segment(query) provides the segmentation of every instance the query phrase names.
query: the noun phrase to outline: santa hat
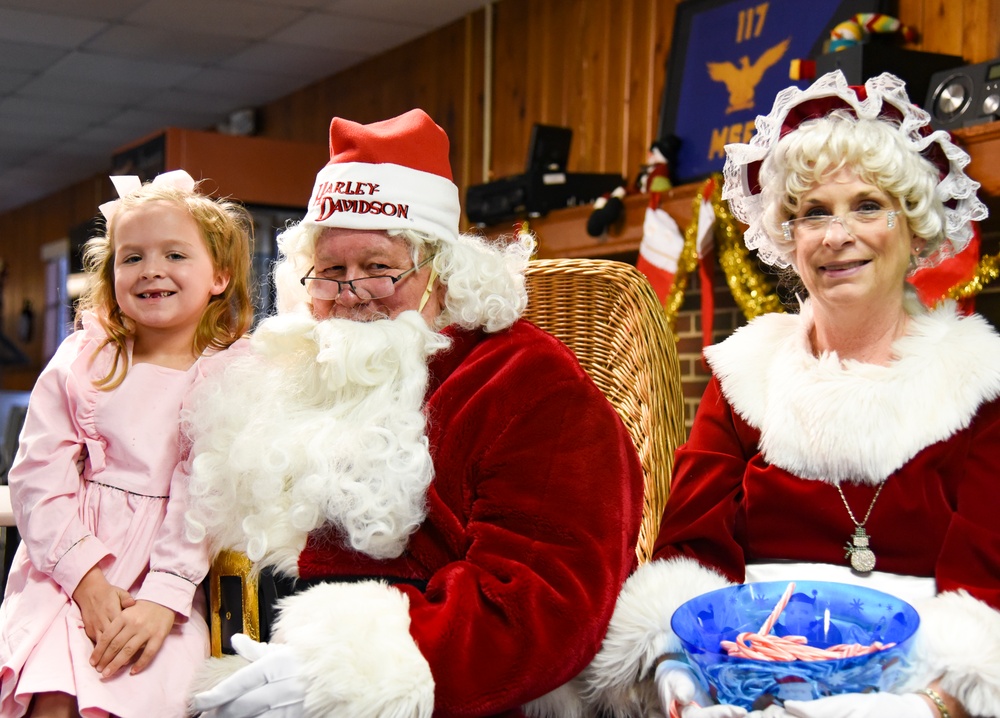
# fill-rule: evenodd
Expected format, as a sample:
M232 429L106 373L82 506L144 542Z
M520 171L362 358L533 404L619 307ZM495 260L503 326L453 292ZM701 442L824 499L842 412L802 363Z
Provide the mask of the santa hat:
M449 160L449 141L445 132L423 110L415 109L395 118L365 125L341 118L333 118L330 127L330 161L318 174L303 223L328 227L370 230L412 230L445 240L457 240L460 214L459 192L453 181Z

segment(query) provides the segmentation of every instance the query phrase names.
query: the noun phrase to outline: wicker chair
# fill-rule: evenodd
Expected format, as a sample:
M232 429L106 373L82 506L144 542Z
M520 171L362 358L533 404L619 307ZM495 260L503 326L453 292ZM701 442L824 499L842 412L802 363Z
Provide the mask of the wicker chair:
M553 259L531 261L527 274L530 303L524 317L563 341L576 355L581 364L618 412L637 447L645 477L645 503L637 550L640 563L650 559L669 489L674 450L685 440L684 412L676 345L659 302L644 276L630 264L598 259Z
M683 403L675 342L668 328L663 310L644 276L633 267L620 262L592 259L532 260L527 272L529 304L524 317L560 339L570 348L621 417L636 446L644 472L645 494L642 522L636 550L640 563L650 558L669 489L674 450L685 438ZM257 591L246 556L226 551L215 560L210 577L212 655L221 655L232 633L243 632L255 639L259 637Z

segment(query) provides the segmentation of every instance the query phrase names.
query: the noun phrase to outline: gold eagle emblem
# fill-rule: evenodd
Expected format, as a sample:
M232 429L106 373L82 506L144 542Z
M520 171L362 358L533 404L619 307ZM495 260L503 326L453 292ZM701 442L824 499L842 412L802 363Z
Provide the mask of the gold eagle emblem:
M738 66L730 62L710 62L706 64L711 79L725 85L729 95L729 103L725 114L746 109L753 109L755 102L754 95L756 86L762 78L765 71L778 62L787 51L791 38L788 38L763 52L756 62L751 64L748 56L741 57Z

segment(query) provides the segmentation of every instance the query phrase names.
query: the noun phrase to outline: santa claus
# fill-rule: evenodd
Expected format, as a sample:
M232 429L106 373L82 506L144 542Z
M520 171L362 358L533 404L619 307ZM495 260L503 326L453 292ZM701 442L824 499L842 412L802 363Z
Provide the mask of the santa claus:
M565 346L519 317L527 302L523 273L533 246L529 236L495 244L458 233L460 206L449 167L447 135L424 112L415 110L388 121L364 125L337 118L331 123L331 161L319 173L305 220L280 235L281 260L275 270L279 314L261 323L252 340L253 352L203 391L189 420L195 437L190 532L215 547L245 551L265 581L271 576L279 601L263 610L264 644L234 635L235 652L192 699L193 709L212 716L508 716L569 710L570 689L559 690L596 655L623 581L633 567L644 483L635 450L620 419Z

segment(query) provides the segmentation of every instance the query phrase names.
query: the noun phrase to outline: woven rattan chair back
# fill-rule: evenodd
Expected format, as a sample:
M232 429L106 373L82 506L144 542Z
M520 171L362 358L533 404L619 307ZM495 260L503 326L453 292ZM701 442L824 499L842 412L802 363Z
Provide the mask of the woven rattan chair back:
M645 277L631 265L609 260L591 259L555 259L531 261L526 275L530 302L524 317L567 344L619 414L634 441L644 472L645 485L643 517L636 552L641 563L650 559L668 493L675 449L685 440L684 411L675 339L668 327L663 309Z

